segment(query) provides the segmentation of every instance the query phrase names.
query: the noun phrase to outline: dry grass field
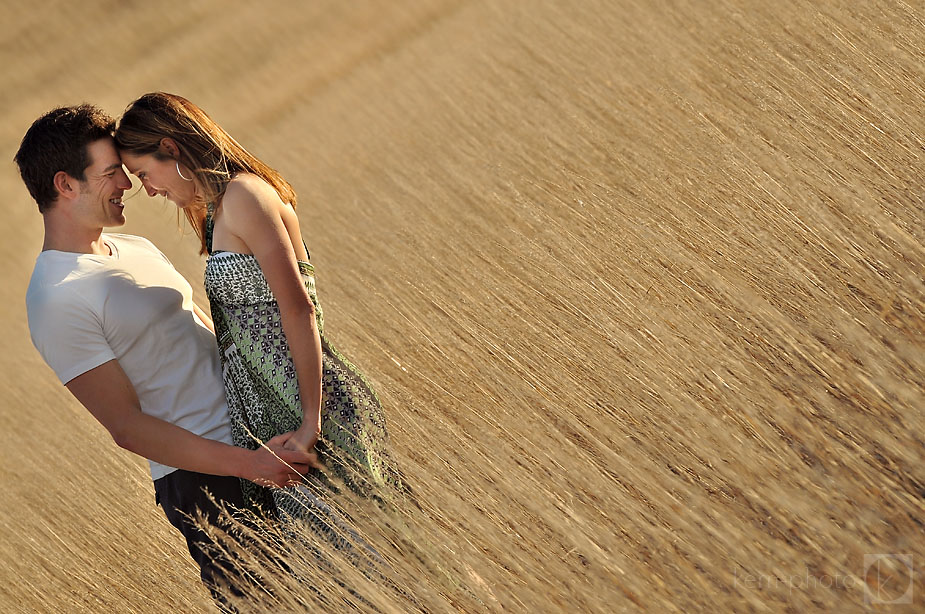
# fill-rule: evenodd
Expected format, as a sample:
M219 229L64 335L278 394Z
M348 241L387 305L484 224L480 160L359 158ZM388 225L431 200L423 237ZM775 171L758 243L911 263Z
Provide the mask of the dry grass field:
M0 49L4 283L0 287L0 476L0 612L213 612L184 546L155 506L145 462L119 449L58 382L29 343L24 292L42 237L41 219L10 161L30 121L56 105L93 102L116 114L145 91L164 90L188 96L295 185L331 338L374 382L386 406L395 454L421 501L388 520L374 510L358 511L357 525L391 563L385 573L405 594L342 570L363 601L291 552L302 579L270 576L260 612L378 610L385 612L905 612L925 609L925 131L925 8L915 1L469 0L244 3L210 0L5 3ZM202 258L171 204L139 193L127 200L125 231L151 237L191 281L201 303Z

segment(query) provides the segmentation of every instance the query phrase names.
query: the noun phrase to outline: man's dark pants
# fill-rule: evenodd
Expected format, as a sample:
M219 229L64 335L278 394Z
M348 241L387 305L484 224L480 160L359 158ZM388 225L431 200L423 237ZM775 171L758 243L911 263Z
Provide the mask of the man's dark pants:
M240 509L245 507L239 478L234 477L210 475L182 470L177 470L154 481L157 502L162 508L167 518L185 537L191 556L200 567L202 583L210 590L214 599L222 606L225 602L218 589L227 585L235 595L243 595L246 588L229 561L215 554L208 554L208 544L213 543L205 533L191 522L190 517L195 518L200 514L211 525L222 526L220 519L220 510L216 502ZM215 502L206 494L211 494Z

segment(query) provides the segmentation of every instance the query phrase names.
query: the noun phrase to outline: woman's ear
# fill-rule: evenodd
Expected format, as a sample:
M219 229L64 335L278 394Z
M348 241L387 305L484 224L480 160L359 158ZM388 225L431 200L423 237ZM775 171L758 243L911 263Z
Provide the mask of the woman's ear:
M169 156L174 159L178 159L179 155L179 148L174 140L168 137L165 137L161 139L159 144L161 151L165 153Z

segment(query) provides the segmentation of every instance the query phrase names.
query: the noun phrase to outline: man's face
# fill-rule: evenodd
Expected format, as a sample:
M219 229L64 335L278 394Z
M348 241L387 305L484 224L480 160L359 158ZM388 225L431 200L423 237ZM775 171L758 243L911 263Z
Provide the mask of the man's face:
M121 161L112 139L105 138L90 143L87 148L91 163L85 171L85 181L80 181L81 195L75 209L79 214L80 218L92 226L105 227L121 226L126 222L123 212L122 194L131 187L131 182L123 169Z

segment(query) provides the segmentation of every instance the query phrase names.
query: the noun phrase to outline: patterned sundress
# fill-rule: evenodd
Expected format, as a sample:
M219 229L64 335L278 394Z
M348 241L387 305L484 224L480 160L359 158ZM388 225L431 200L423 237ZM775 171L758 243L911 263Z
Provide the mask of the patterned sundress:
M230 252L213 252L211 248L212 214L211 206L206 226L207 258L204 281L221 355L224 383L230 414L233 440L236 446L253 449L276 435L297 429L301 425L303 415L296 372L283 330L279 308L255 256ZM315 523L322 516L330 517L329 495L338 492L341 483L362 496L379 497L390 489L401 488L401 480L388 454L388 435L380 401L370 384L357 368L336 350L324 333L323 312L317 297L313 267L308 261L299 261L298 265L308 293L315 307L317 326L321 336L323 376L322 387L321 433L316 449L327 473L312 470L302 485L283 489L262 487L242 479L245 498L252 507L286 520L307 519Z

